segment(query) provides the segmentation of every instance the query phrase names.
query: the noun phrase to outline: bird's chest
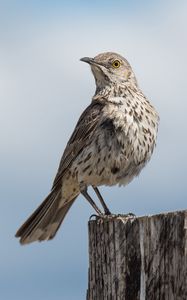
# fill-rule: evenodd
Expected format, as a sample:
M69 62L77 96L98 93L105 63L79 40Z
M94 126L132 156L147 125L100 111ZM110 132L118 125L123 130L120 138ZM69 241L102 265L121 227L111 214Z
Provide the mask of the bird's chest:
M88 147L85 148L79 157L77 164L79 171L79 179L82 180L88 184L99 185L103 184L112 185L117 183L122 184L126 184L131 181L134 176L138 175L145 164L150 158L155 144L156 136L156 128L150 125L151 123L151 119L145 115L139 112L137 108L133 108L127 105L128 106L112 106L106 107L96 130L93 136L88 142Z
M102 149L105 149L105 151L112 159L111 164L113 160L121 166L131 164L132 162L137 165L145 161L149 160L155 145L156 137L157 130L156 121L153 115L144 109L139 105L134 106L125 104L120 106L114 106L110 108L105 116L103 121L100 126L102 133L99 138L102 145Z

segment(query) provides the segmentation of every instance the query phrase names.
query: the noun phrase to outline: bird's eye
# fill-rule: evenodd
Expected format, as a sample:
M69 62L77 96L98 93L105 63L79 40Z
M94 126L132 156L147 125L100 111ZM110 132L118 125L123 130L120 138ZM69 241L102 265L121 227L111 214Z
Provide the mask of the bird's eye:
M114 60L112 63L113 68L119 68L121 66L121 62L118 60Z

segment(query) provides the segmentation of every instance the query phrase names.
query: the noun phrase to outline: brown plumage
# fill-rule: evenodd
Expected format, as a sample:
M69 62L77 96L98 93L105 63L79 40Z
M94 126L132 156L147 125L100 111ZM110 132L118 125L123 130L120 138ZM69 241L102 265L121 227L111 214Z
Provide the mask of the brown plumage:
M81 116L69 141L66 147L59 166L58 171L56 176L52 187L51 192L42 203L26 221L20 228L16 233L16 237L21 237L20 241L22 245L37 240L41 241L47 239L51 239L54 237L66 214L76 198L79 195L80 191L77 191L77 187L71 187L69 195L64 198L62 194L61 190L63 186L63 177L68 178L67 173L72 162L91 139L97 124L99 120L99 114L103 106L103 105L96 101L90 104ZM74 196L70 195L74 188Z
M54 237L66 214L77 197L81 192L99 214L103 214L95 204L87 192L87 187L92 186L102 205L106 214L110 213L97 187L101 185L126 185L136 176L137 176L149 160L155 147L158 123L159 119L157 112L144 95L139 88L134 74L128 62L121 56L115 53L109 53L98 54L94 59L88 58L81 59L90 64L96 83L96 92L91 103L82 114L66 147L60 163L58 171L53 184L51 192L44 201L16 233L16 237L20 237L20 241L23 245L37 240L41 241L50 239Z

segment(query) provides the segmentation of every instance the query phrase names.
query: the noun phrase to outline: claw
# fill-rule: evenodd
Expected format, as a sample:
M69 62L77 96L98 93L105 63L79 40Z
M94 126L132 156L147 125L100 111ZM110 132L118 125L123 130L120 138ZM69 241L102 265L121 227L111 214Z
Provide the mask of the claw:
M97 220L98 216L99 215L93 214L89 217L89 221L93 220L92 219L92 218L96 218Z

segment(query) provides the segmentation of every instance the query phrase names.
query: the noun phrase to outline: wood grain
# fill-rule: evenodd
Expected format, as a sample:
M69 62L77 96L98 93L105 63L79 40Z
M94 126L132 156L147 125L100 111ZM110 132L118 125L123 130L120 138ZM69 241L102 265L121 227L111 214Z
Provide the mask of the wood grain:
M104 218L99 218L89 221L89 275L87 295L87 300L183 300L187 300L187 210L150 216L138 217L129 217L121 215Z

